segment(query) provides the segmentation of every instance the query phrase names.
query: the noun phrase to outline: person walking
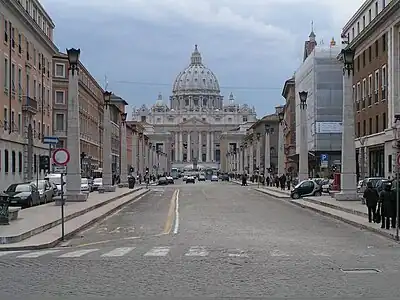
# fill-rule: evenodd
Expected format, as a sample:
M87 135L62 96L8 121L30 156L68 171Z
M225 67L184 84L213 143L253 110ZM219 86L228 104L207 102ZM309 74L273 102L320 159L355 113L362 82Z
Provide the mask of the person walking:
M377 211L376 210L377 204L379 200L379 195L376 189L374 188L373 187L372 182L367 182L367 187L364 192L363 197L365 199L367 208L368 208L368 217L369 223L371 223L376 220L376 215Z
M382 219L381 228L391 229L390 228L390 219L393 215L393 204L395 201L395 194L391 189L391 185L386 183L384 186L384 190L382 191L380 195L379 200L381 207L381 211Z

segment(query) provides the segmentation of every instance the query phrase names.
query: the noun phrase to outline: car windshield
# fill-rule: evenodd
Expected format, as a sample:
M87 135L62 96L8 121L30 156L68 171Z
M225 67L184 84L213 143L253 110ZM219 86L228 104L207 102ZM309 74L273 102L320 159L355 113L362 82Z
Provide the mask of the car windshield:
M309 180L304 180L300 182L294 187L296 188L300 187L302 184L303 183Z
M102 182L102 178L96 178L95 180L94 178L94 183L101 184Z
M88 184L88 179L86 178L82 178L81 180L81 184L86 185Z
M28 184L13 184L8 187L7 192L30 192L30 185Z

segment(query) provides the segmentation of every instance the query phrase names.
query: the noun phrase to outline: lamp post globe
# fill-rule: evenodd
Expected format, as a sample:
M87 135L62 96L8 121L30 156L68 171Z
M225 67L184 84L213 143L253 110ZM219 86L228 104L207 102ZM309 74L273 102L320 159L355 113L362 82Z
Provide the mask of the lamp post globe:
M77 66L79 59L80 53L80 49L70 48L71 49L66 49L69 63L71 68L73 68Z

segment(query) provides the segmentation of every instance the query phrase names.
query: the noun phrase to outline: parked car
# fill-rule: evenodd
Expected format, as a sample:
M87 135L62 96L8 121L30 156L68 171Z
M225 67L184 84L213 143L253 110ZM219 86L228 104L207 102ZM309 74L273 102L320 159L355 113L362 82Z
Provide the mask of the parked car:
M174 180L172 176L168 176L166 177L168 184L174 184Z
M198 180L199 181L206 181L206 177L202 174L200 174Z
M219 180L217 175L212 175L211 180L211 182L215 181L218 182L218 180Z
M166 177L160 177L158 180L158 185L168 185L168 181Z
M32 183L16 183L10 185L4 193L5 193L9 196L9 200L10 206L19 206L25 208L40 204L40 195L38 189L36 185Z
M193 176L188 176L186 180L186 184L189 183L193 183L194 185L195 181L195 177Z
M380 177L368 177L370 178L365 178L362 182L361 186L358 192L362 194L363 194L367 186L367 183L370 182L371 182L373 187L375 188L377 183L381 180L386 178Z
M93 188L92 186L93 191L97 191L100 187L101 189L103 185L102 180L102 178L95 178L93 182Z
M86 178L81 178L81 191L86 192L90 192L88 193L92 192L92 187L89 183L89 180Z
M325 193L329 193L331 191L332 187L332 185L334 181L333 179L329 179L326 183L325 181L324 184L322 186L322 191Z
M183 181L186 181L188 177L189 176L185 175L183 177Z
M224 181L229 181L229 175L228 174L224 174L221 176L221 180Z
M48 180L39 180L37 181L32 181L31 183L38 186L37 187L39 192L40 199L40 203L47 203L52 201L54 194L53 186L51 184Z
M305 196L321 196L322 194L322 188L316 181L312 180L308 179L310 180L304 180L297 184L291 192L291 198L294 199L298 199Z

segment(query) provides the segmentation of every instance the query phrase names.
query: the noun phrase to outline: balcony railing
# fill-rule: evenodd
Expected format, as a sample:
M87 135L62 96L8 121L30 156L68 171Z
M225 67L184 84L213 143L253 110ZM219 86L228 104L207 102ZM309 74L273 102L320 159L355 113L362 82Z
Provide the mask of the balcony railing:
M26 96L22 106L22 111L25 112L29 112L33 114L36 114L38 111L38 105L37 100L32 98L28 96Z

